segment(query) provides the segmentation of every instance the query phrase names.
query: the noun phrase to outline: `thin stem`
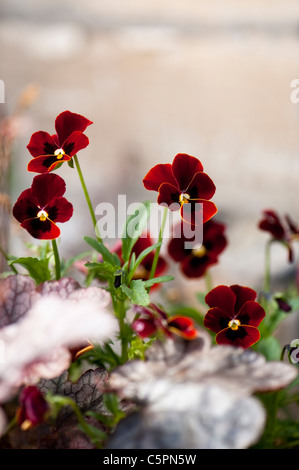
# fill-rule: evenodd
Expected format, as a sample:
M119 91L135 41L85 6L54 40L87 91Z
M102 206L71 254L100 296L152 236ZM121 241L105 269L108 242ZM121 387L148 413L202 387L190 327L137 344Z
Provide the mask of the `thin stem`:
M264 290L267 294L268 293L270 292L271 278L270 260L270 256L271 240L267 242L265 250L265 264L264 283Z
M126 327L125 321L126 313L125 305L123 300L120 300L118 306L118 312L118 317L120 332L121 344L122 348L121 357L121 362L123 363L127 362L128 356L128 345Z
M52 245L55 262L55 266L56 280L59 280L61 277L61 268L60 259L57 246L56 239L53 239L52 241Z
M95 215L91 201L83 175L81 169L77 155L74 155L73 159L74 159L75 164L79 177L83 190L87 203L90 213L92 221L95 230L96 232L96 227L97 223ZM98 241L102 241L100 236L98 234L97 237Z
M158 243L160 243L159 247L156 249L149 277L149 280L153 278L154 278L158 262L160 252L162 244L163 236L166 222L168 213L167 208L168 207L164 207L164 209L162 221L159 234Z
M207 270L205 274L206 288L208 293L209 292L213 289L213 284L211 274L209 270Z

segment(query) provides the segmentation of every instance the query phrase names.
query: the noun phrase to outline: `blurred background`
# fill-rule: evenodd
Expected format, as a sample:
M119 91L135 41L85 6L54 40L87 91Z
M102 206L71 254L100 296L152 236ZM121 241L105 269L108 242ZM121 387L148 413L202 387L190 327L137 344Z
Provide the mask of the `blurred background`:
M12 162L9 192L13 204L22 190L30 186L34 175L25 172L30 156L26 148L33 131L42 130L54 133L54 118L65 109L84 115L95 123L86 130L91 145L79 154L81 165L94 205L104 201L116 203L118 194L126 194L128 203L156 199L156 193L144 190L142 179L154 164L171 162L178 152L188 153L200 159L217 188L214 200L219 210L217 219L227 224L228 247L221 257L221 263L211 270L215 282L244 284L260 290L264 266L264 248L269 235L256 229L263 209L273 208L282 214L289 213L299 224L299 104L291 102L291 82L299 76L299 0L215 0L211 2L200 0L99 0L26 0L1 0L0 27L0 78L5 82L5 103L0 105L1 117L14 115L20 95L26 90L25 104L31 104L11 122L7 132L12 134ZM62 225L61 251L66 257L84 249L83 235L92 235L91 224L76 172L65 165L58 172L67 182L67 197L75 207L74 216L70 222ZM295 266L288 265L286 250L277 245L273 251L272 269L280 283L295 271ZM23 240L31 241L14 220L10 220L10 253L24 255ZM192 290L197 290L200 281L188 281L179 277L178 287L185 296Z

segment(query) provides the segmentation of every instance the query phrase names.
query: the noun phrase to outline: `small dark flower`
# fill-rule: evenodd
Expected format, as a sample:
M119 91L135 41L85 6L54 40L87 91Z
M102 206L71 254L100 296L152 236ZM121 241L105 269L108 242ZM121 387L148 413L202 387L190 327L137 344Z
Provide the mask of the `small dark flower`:
M13 208L13 215L21 224L34 238L41 239L54 239L60 237L60 230L56 224L58 222L65 222L69 220L73 213L73 206L66 198L62 197L66 189L65 181L59 176L55 174L50 174L46 173L35 177L30 188L22 192Z
M20 427L24 430L26 430L43 422L44 422L46 416L50 409L49 405L45 399L43 395L37 387L33 386L28 386L22 390L19 397L19 407L17 411L17 421Z
M201 220L204 222L208 221L217 211L215 204L210 201L215 192L215 185L209 176L203 172L203 167L200 161L195 157L185 154L177 154L172 164L158 164L149 171L143 180L144 187L148 190L158 191L158 202L159 204L168 206L171 211L180 210L182 219L192 224L200 224ZM200 214L199 223L195 217ZM202 204L202 210L197 207Z
M192 239L187 238L184 232L184 224L182 223L178 226L176 226L174 236L169 243L168 248L168 252L173 260L180 263L180 268L184 275L190 278L196 278L202 276L210 266L218 262L218 257L225 248L227 244L227 240L224 234L225 230L225 225L221 223L210 220L203 225L203 240L201 245L196 245L192 248L186 247L186 243L192 244Z
M161 332L168 337L172 338L173 333L185 339L190 340L194 339L199 335L194 325L193 320L187 317L179 315L168 317L167 314L156 305L152 303L147 307L136 307L137 312L137 316L132 325L133 330L141 337L144 338L151 336L156 333Z
M210 308L206 314L204 320L205 327L216 333L216 342L219 344L229 344L241 347L245 349L251 346L260 339L260 334L257 327L265 316L265 310L255 301L256 297L256 292L250 288L237 285L233 285L229 287L225 286L219 286L210 291L205 298L206 303Z
M32 172L41 173L49 172L55 169L57 165L63 162L68 161L80 150L86 148L89 143L89 139L83 132L92 122L83 116L69 111L64 111L56 117L55 124L56 134L52 135L43 131L38 131L33 134L27 147L29 151L34 158L29 162L27 169Z

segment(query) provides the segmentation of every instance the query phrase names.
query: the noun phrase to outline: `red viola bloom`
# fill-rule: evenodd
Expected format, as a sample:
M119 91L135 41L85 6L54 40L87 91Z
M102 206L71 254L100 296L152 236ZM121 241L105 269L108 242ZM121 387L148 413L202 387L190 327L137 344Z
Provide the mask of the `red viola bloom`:
M253 289L237 285L233 285L229 287L221 285L215 288L208 293L205 298L206 303L210 308L206 314L204 320L205 327L216 333L216 342L219 344L228 344L244 348L245 349L251 346L260 339L260 334L257 327L265 316L265 311L255 300L257 294Z
M132 325L133 330L141 337L144 338L151 336L156 333L161 332L168 337L173 337L173 333L187 340L192 340L199 336L192 319L179 315L168 317L167 314L156 305L152 303L147 307L136 306L137 316Z
M34 158L29 162L27 169L32 172L41 173L49 172L55 169L57 165L65 161L69 161L78 151L86 148L89 143L89 139L83 132L92 122L83 116L69 111L65 111L58 115L55 121L55 126L56 134L52 135L44 131L38 131L33 134L27 147L29 151Z
M276 212L272 210L264 210L263 213L263 219L259 222L258 227L262 230L269 232L272 236L272 240L278 241L282 243L287 247L289 254L289 262L292 262L294 258L293 247L291 242L299 238L299 229L291 219L289 215L285 216L283 221Z
M19 398L19 407L17 410L17 421L20 427L24 430L26 430L43 422L44 422L46 416L50 409L49 405L45 399L43 395L37 387L33 386L28 386L21 391Z
M168 251L172 259L180 264L180 268L184 275L190 278L197 278L202 276L210 266L218 262L218 257L227 245L227 240L224 234L226 228L224 224L210 220L203 225L203 238L202 243L197 245L194 243L193 248L189 248L187 244L192 244L195 237L193 239L187 238L184 232L184 224L182 223L175 227L174 236L169 243L168 247Z
M60 230L56 224L58 222L65 222L69 220L73 213L73 206L66 198L62 197L66 189L65 181L59 176L55 174L46 174L36 176L33 180L31 188L24 190L19 197L13 208L13 216L21 223L21 227L25 228L34 238L41 239L54 239L60 237Z
M203 172L203 167L200 161L195 157L185 154L177 154L174 159L172 164L158 164L151 169L143 179L144 186L148 190L158 191L158 203L168 206L171 211L180 210L182 218L188 222L197 225L201 222L201 218L196 219L196 216L201 216L204 223L213 217L217 211L215 204L210 201L215 192L215 185L209 176Z

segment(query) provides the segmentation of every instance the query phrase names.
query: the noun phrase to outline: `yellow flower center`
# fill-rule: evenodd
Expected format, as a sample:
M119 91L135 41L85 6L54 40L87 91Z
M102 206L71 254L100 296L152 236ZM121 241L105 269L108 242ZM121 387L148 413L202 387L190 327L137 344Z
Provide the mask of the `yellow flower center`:
M37 215L37 216L41 221L45 221L48 217L48 213L46 211L42 210L40 210Z
M240 321L236 319L234 319L230 321L228 325L232 330L236 330L238 329L240 325Z
M179 199L179 201L181 205L185 203L188 203L190 198L190 195L186 193L181 193Z
M56 159L61 159L65 153L65 152L62 148L58 148L60 149L55 150L54 155L58 158Z
M203 244L195 246L192 250L192 255L199 258L203 257L206 253L206 249Z

